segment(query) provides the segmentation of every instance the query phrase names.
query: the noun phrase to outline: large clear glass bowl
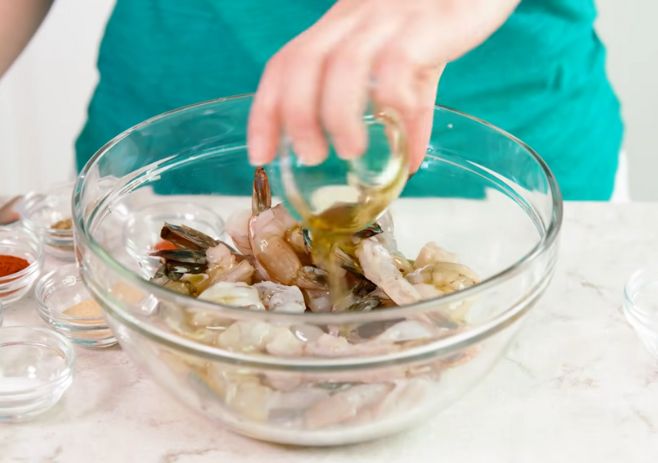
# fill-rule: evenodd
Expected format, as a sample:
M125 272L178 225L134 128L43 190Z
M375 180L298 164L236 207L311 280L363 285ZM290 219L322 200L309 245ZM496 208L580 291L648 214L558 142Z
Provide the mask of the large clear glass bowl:
M103 147L85 167L74 188L74 215L77 256L82 277L94 297L102 304L117 338L128 354L177 400L239 433L270 441L304 445L336 445L373 439L402 430L454 402L489 371L504 353L524 317L547 287L555 265L562 211L561 196L551 171L534 151L514 137L482 121L450 109L436 107L429 153L419 172L411 178L403 194L391 207L399 248L412 258L426 242L433 240L454 253L480 275L480 283L456 293L409 306L366 312L289 314L246 310L190 298L151 284L149 271L126 247L125 227L143 207L166 200L201 204L225 219L235 210L251 207L251 170L246 157L246 123L252 97L240 96L197 104L157 116L121 134ZM419 320L432 324L432 331L413 334L415 342L400 342L400 332L386 330L394 325L413 330ZM228 329L238 344L231 347L217 341ZM459 310L466 323L455 327L446 319ZM276 343L294 346L293 352Z

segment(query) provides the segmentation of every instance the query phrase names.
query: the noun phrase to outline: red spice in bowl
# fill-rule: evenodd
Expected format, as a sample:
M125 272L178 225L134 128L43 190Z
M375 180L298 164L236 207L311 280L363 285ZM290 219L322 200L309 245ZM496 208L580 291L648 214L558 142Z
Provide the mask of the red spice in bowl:
M0 255L0 277L5 277L19 272L27 268L30 264L27 260L22 258L10 255Z

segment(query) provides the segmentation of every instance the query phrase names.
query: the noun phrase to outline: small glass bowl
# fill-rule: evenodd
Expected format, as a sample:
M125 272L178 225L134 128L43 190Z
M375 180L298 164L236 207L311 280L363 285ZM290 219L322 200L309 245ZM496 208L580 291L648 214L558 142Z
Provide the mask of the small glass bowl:
M190 202L176 202L168 201L154 204L141 208L128 218L124 226L123 234L127 252L137 263L143 276L150 278L160 265L160 259L151 256L150 254L155 251L155 245L161 240L160 235L162 227L166 223L177 225L186 225L202 232L214 238L221 238L224 232L224 222L220 216L206 207Z
M29 231L23 228L0 228L0 255L10 255L22 258L26 260L30 263L28 267L18 272L0 278L0 300L7 304L15 301L21 298L28 292L39 274L43 261L42 245L36 236Z
M37 283L35 289L35 296L39 305L38 310L40 317L56 330L78 345L89 348L106 348L116 344L117 340L102 314L90 316L82 309L75 313L73 307L85 301L95 301L87 290L79 275L77 264L68 264L51 271L43 276Z
M64 183L56 186L44 193L29 193L25 198L20 207L20 211L26 227L42 238L47 252L57 258L65 260L74 260L74 239L72 227L68 229L57 229L52 227L57 223L71 218L72 183Z
M624 303L623 308L626 319L635 330L640 339L650 353L658 359L658 264L640 269L633 274L628 281L625 287L624 294Z
M71 344L66 338L55 332L46 328L17 326L0 328L0 422L25 420L46 411L57 403L71 383L73 374L74 350Z

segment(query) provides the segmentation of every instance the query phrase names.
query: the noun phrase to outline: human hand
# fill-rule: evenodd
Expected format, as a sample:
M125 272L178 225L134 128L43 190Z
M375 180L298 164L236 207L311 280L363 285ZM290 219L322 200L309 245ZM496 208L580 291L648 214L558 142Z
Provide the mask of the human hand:
M412 172L418 168L425 154L431 131L433 110L439 78L446 64L480 44L506 20L520 0L339 0L312 26L287 44L269 60L260 81L249 118L248 141L251 162L258 165L273 161L282 131L291 138L295 152L308 164L318 164L326 158L328 147L325 133L330 136L339 156L345 159L355 158L363 153L368 143L366 130L362 118L368 99L372 97L378 108L390 108L399 115L407 135Z

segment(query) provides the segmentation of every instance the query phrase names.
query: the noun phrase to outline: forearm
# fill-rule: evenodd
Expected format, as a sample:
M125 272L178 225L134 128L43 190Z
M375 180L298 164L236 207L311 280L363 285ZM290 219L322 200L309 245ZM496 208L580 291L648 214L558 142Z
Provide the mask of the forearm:
M29 42L48 12L53 0L0 0L0 77L2 77Z

